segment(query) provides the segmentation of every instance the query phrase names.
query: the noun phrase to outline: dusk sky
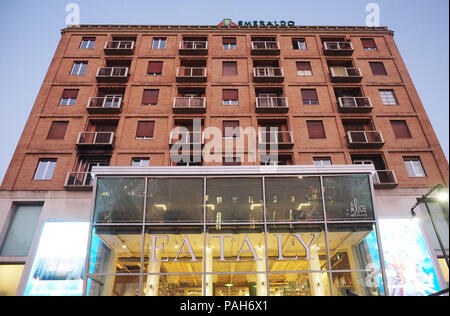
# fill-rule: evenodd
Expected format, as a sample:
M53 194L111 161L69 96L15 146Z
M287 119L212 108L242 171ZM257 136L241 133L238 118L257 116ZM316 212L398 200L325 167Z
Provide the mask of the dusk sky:
M379 0L366 1L362 0L322 0L314 1L292 0L285 1L253 0L231 0L223 1L189 0L156 1L146 0L38 0L9 0L0 2L0 41L2 45L0 52L0 93L2 97L0 121L0 137L3 151L0 157L0 181L2 180L15 149L60 39L60 30L64 27L68 13L64 10L69 3L76 3L80 8L80 24L209 25L216 25L225 18L236 20L262 20L269 21L292 20L298 25L365 25L367 3L377 3L380 9L380 24L394 31L396 42L431 121L445 154L448 160L449 146L449 6L449 0Z

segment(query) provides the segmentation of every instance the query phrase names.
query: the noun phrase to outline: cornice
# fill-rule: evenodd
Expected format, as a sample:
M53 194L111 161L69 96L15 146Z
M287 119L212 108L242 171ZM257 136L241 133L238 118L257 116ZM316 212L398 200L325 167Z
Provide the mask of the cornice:
M304 34L308 33L339 34L359 33L382 34L387 34L393 36L394 32L386 26L375 27L361 26L270 26L266 27L256 26L224 26L202 25L82 25L78 26L69 26L61 30L61 33L96 32L140 32L161 32L176 33L181 31L194 33L203 32L219 32L258 33L300 33Z

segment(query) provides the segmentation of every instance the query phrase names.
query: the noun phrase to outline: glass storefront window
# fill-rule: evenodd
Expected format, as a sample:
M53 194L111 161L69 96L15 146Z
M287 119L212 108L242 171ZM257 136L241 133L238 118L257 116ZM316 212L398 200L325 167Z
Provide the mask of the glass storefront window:
M265 243L264 226L260 225L254 226L248 226L244 225L236 226L235 225L229 226L222 225L221 227L211 226L207 228L208 233L206 237L206 260L205 267L207 273L216 272L250 272L248 271L262 272L266 272L266 258Z
M379 271L381 267L377 240L375 232L375 228L372 223L362 224L328 224L328 235L330 254L331 270L365 270L368 272Z
M140 273L141 259L142 231L142 226L98 226L94 228L91 242L90 263L89 273L94 274L121 273Z
M167 275L164 274L160 275L144 275L142 287L143 296L203 296L203 279L201 275Z
M328 273L313 272L311 273L290 273L270 274L269 278L270 284L270 295L273 296L331 296L330 283Z
M149 178L147 188L147 209L146 214L147 217L146 222L162 222L166 223L177 222L203 222L203 216L204 212L203 207L204 199L203 188L203 179L175 178Z
M261 274L250 273L244 274L209 275L205 277L209 277L213 285L209 293L207 288L206 296L267 296L267 278L266 274Z
M384 296L384 290L382 278L381 271L375 271L372 273L362 272L358 272L336 272L332 273L333 285L333 290L334 296L351 296L352 294L356 294L360 296Z
M263 221L263 207L262 182L262 178L213 178L207 180L207 191L206 200L207 220L210 224L213 222L217 224L232 222L259 222Z
M88 279L87 295L90 296L139 296L139 291L140 275L109 275L101 281L94 277Z
M119 178L98 178L97 187L95 209L94 222L99 223L119 223L123 222L128 223L139 223L143 221L143 216L145 189L145 179Z
M266 178L265 183L266 204L267 210L267 221L289 222L309 220L323 220L323 212L322 199L320 187L320 177L286 177L284 178Z
M0 264L0 296L16 296L16 292L19 285L22 274L24 268L24 264Z
M144 250L144 273L202 273L203 261L204 238L202 226L173 226L169 227L165 226L148 226L146 230Z
M270 271L312 271L317 270L319 271L328 269L327 254L324 225L275 225L269 224L268 230L269 268Z
M364 175L354 175L352 176L345 176L323 177L325 203L327 218L330 220L345 220L368 219L374 219L374 215L370 185L368 176Z

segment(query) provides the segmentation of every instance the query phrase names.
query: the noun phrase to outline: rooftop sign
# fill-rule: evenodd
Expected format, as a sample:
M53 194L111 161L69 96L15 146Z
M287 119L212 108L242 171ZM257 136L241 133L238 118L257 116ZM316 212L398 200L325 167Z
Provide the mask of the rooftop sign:
M225 19L218 25L221 26L243 26L260 27L264 27L285 26L295 26L295 22L293 21L279 20L281 21L259 21L255 20L251 21L238 21L237 24L232 21L232 19Z

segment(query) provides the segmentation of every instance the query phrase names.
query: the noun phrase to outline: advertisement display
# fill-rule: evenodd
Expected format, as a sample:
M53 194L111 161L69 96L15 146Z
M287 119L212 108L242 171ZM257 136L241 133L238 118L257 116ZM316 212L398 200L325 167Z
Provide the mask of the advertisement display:
M379 221L380 233L386 267L387 283L390 296L426 296L441 290L441 288L424 239L422 233L418 224L410 219L383 219Z
M85 260L88 243L89 229L89 222L47 222L44 226L25 291L23 296L81 296L83 288L83 279L85 271Z

